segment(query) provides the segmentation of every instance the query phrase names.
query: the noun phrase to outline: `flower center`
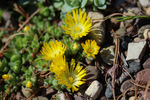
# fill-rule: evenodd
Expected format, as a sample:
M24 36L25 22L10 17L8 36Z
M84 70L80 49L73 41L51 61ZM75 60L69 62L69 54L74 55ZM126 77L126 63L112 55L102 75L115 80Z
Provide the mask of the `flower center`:
M70 75L69 78L70 83L73 83L73 79Z
M90 53L93 53L94 51L95 50L91 48L87 51Z
M55 53L54 56L56 57L60 54L62 53L59 51Z
M78 47L79 46L75 43L73 46L73 49L77 49Z
M76 28L75 26L75 31L78 32L82 31L81 30L81 28L77 26Z

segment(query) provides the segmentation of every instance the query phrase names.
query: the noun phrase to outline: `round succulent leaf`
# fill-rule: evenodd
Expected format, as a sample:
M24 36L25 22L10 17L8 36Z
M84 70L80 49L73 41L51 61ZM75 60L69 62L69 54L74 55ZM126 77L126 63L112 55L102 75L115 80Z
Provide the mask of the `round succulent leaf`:
M62 1L58 2L54 2L53 5L57 10L61 10L62 5L63 7L64 2Z
M81 3L81 8L85 7L85 5L86 5L88 0L82 0Z
M104 5L106 1L104 0L94 0L94 5L98 7Z
M64 0L65 2L66 3L70 6L72 7L79 6L80 3L79 0Z
M96 8L104 10L108 7L106 5L103 5Z

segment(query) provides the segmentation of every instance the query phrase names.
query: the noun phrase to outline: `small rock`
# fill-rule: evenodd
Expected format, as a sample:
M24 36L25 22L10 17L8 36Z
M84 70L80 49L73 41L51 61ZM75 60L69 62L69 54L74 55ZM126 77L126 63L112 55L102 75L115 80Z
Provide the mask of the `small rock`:
M75 96L75 100L85 100L85 98L81 96L77 96L76 98Z
M123 38L122 36L120 43L121 41L120 45L121 43L121 50L126 51L127 51L128 47L128 44L132 41L130 37L126 36L124 36Z
M133 41L137 43L142 41L144 40L138 37L136 37L136 39L135 37Z
M119 100L127 100L125 99L127 98L123 97Z
M135 97L136 96L133 96L128 99L130 100L136 100Z
M139 0L140 3L142 7L149 7L150 5L150 0Z
M150 29L150 25L148 24L149 25L145 25L141 27L138 31L138 37L142 39L144 39L144 35L143 34L146 29Z
M145 70L141 70L141 71L137 73L136 78L136 82L137 82L142 85L146 85L148 81L149 78L150 80L150 69L143 69Z
M118 78L120 75L121 74L120 67L117 66L116 69L115 74L115 78ZM113 67L111 67L107 72L112 78L113 76Z
M109 81L108 79L109 86L107 85L105 92L105 96L109 99L114 97L113 96L112 88L109 88L112 87L112 81ZM117 84L115 84L115 91L116 95L120 95L121 94L120 90L120 86Z
M92 28L90 32L87 36L91 39L93 39L99 44L97 45L102 45L103 41L104 43L105 31L105 25L104 21L101 21L101 22L98 20L95 19L99 19L104 18L104 15L102 13L98 12L90 12L89 11L88 16L92 21L93 23Z
M149 7L145 9L147 10L146 11L147 15L149 15L150 17L150 7Z
M143 64L143 68L146 69L146 68L150 68L150 58L148 58Z
M49 100L47 97L39 96L35 98L32 98L32 100Z
M126 96L129 96L130 97L135 95L135 91L131 90L130 92L129 90L126 94Z
M58 93L59 100L66 100L65 95L64 93Z
M52 94L53 93L57 91L50 87L46 89L46 95Z
M95 81L94 80L85 92L85 96L93 100L94 100L98 97L101 92L103 88L102 84L96 80Z
M124 92L131 87L134 86L131 81L132 80L127 80L124 82L123 83L121 86L120 91L123 92Z
M136 73L140 70L141 66L139 62L130 61L132 62L128 62L129 67L125 67L125 69L129 72L127 73L134 74Z
M146 96L145 100L150 100L150 92L148 90ZM140 93L144 99L145 91L140 91Z
M67 93L69 92L65 92L63 93L58 93L59 100L72 100L71 96L69 95L72 95Z
M92 66L88 66L86 67L87 73L87 75L85 76L87 80L86 84L88 85L92 84L90 83L93 82L93 81L98 79L100 75L100 71L96 68L98 67Z
M126 33L126 29L123 27L120 28L115 32L117 36L121 38L122 37L124 37Z
M30 97L32 95L31 90L32 92L32 89L24 88L22 85L22 90L21 90L23 94L26 98Z
M108 46L110 47L103 48L100 52L101 57L104 62L109 65L112 65L114 61L115 50L115 46Z
M147 43L145 43L147 42L143 40L143 41L136 43L129 43L128 45L127 56L126 60L129 61L130 60L134 60L138 62L140 62L146 50Z
M144 38L144 39L149 40L150 40L150 29L145 29L143 34Z
M118 80L119 80L119 81L121 85L123 81L124 82L128 77L128 74L125 72L126 73L122 73Z
M107 99L104 95L103 98L102 96L100 100L107 100Z
M119 80L120 83L124 82L125 80L129 78L128 72L130 74L136 74L141 68L141 66L139 62L130 61L132 62L128 62L129 67L126 66L124 67L128 73L125 72L121 74L121 75L118 80Z
M8 11L4 11L2 17L3 15L3 19L6 21L10 19L11 17L11 13Z

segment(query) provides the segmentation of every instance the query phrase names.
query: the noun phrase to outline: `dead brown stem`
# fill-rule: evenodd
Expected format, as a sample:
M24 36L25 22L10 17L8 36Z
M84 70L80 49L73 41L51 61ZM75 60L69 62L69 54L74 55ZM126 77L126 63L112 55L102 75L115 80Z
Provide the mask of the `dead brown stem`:
M4 95L3 100L5 100L9 92L11 87L9 87L6 92L5 97Z
M146 90L145 88L144 100L146 100L147 92L149 88L150 84L150 77L147 83Z
M15 36L23 34L28 34L26 33L18 33L11 35L7 40L7 41L4 46L5 47L2 47L1 51L0 49L0 54L3 54L5 49L9 44L11 41Z
M37 9L25 22L23 24L17 31L18 32L29 22L31 18L37 14L40 10L41 9Z
M115 91L115 78L116 66L118 66L118 62L119 50L119 39L117 39L116 35L112 29L112 33L113 32L116 43L115 54L113 66L113 70L112 81L112 86L113 96L114 100L116 100Z

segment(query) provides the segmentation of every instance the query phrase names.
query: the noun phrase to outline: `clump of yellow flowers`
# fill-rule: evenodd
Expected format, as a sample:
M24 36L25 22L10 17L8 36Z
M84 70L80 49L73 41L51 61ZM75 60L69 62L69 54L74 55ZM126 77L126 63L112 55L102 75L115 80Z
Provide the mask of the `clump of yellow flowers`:
M67 89L71 89L72 87L72 92L77 91L79 86L83 84L84 82L85 84L85 79L81 79L86 75L86 70L81 68L84 68L78 63L76 67L75 66L75 61L73 58L71 61L70 68L67 62L66 61L65 56L63 56L63 55L65 51L66 47L62 42L58 42L57 40L54 42L50 42L50 47L47 43L45 44L44 45L42 49L44 49L41 52L43 56L45 59L46 60L52 60L52 62L50 66L50 71L55 73L56 80L58 81L58 84L62 84L67 86Z
M72 89L72 92L77 91L78 91L80 85L84 84L86 80L84 77L86 76L86 71L78 62L76 65L75 60L76 59L70 59L70 65L67 61L65 55L66 50L69 48L71 48L73 56L79 54L76 52L80 51L78 49L80 46L81 45L83 49L85 54L89 57L95 58L95 55L97 55L100 48L97 44L95 40L86 40L85 43L80 44L77 42L75 40L87 35L90 31L92 24L90 19L88 17L87 19L86 13L83 13L81 9L78 10L73 10L71 16L71 13L66 14L66 18L64 21L65 25L62 26L62 28L66 34L68 34L74 39L72 44L70 40L70 47L67 47L69 46L64 44L65 42L58 41L58 40L48 42L50 43L45 43L42 48L41 53L42 54L44 59L50 61L51 61L50 70L52 72L55 74L55 78L58 82L58 84L62 84L66 86L68 90L69 89ZM79 51L75 52L77 50Z
M72 14L73 14L72 16L71 13L68 12L68 14L66 14L66 19L63 21L66 25L67 26L63 25L62 28L65 32L65 33L70 35L74 40L79 38L83 38L82 37L87 35L90 31L92 24L90 19L88 18L87 17L86 11L84 14L81 9L79 9L79 13L78 14L78 9L74 10L72 10Z

